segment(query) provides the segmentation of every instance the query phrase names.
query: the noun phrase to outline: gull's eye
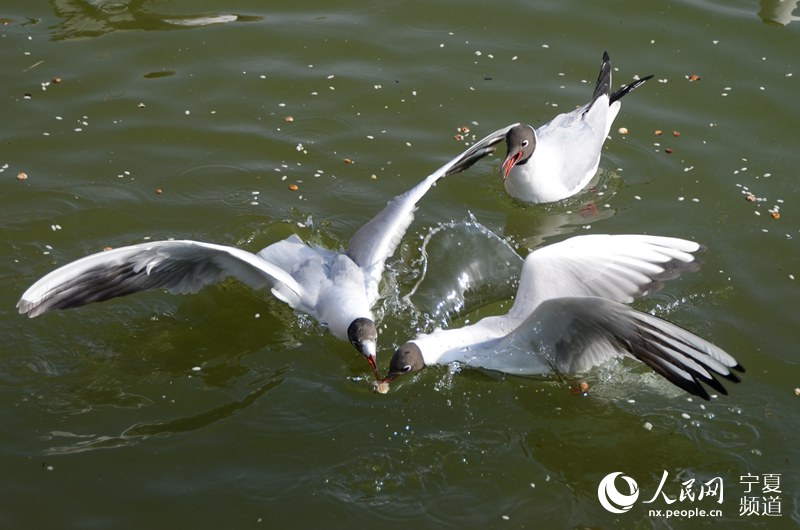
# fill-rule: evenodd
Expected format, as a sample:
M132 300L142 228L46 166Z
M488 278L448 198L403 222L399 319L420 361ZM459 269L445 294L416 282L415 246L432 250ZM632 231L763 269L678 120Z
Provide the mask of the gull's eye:
M527 147L529 144L529 140L523 140L522 145L521 143L522 147Z
M412 368L412 366L410 365L405 365L403 368L403 372L410 372Z

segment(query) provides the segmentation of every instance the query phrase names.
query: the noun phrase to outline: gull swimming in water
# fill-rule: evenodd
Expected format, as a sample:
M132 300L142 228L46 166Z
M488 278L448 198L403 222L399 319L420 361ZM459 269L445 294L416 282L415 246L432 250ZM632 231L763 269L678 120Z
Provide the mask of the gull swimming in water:
M591 101L585 105L570 112L558 115L551 121L536 129L530 125L522 123L509 129L506 137L507 155L502 165L504 186L508 194L521 201L535 203L555 202L576 194L585 187L596 173L598 168L603 144L620 109L621 98L646 82L652 75L633 82L611 93L611 63L608 54L604 53L601 68Z
M692 394L709 399L704 383L722 394L728 394L716 376L735 382L740 381L732 370L745 371L732 356L713 344L676 325L625 305L637 297L660 287L663 281L677 277L682 272L699 268L692 253L702 249L698 243L675 238L641 235L587 235L574 237L536 250L525 259L515 300L507 314L486 317L474 324L455 329L438 329L428 334L422 334L397 348L391 359L387 377L375 386L381 394L388 390L388 382L403 374L420 370L426 366L459 362L468 366L515 374L575 373L585 371L614 357L628 355L640 360L672 383Z
M345 253L306 243L296 234L268 246L255 254L235 247L190 240L171 240L148 242L96 253L67 264L47 274L26 290L17 304L20 313L33 317L54 309L67 309L147 290L164 289L174 294L196 293L205 286L232 276L255 290L270 289L274 296L296 310L308 314L327 327L336 338L350 342L366 359L376 374L377 331L371 308L378 299L380 282L386 260L392 255L412 221L416 204L440 178L463 171L494 150L492 146L502 140L506 131L500 130L486 137L441 167L407 192L392 199L383 210L359 229L350 240Z

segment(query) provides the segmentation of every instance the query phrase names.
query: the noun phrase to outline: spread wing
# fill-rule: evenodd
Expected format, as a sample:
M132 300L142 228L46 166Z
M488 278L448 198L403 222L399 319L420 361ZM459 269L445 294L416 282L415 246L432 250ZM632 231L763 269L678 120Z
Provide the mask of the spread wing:
M678 277L683 272L695 270L700 267L692 253L701 250L701 245L691 241L667 237L640 235L586 235L571 238L536 250L527 256L522 270L518 292L509 316L521 320L531 314L538 305L549 299L565 297L584 296L600 297L628 304L636 297L660 288L664 281Z
M303 289L287 272L249 252L232 247L186 240L150 242L123 247L87 256L56 269L39 280L26 290L17 305L19 312L34 317L53 309L67 309L147 290L165 289L174 294L195 293L205 286L231 276L256 289L278 286L302 297Z
M354 262L367 271L376 290L387 258L392 255L413 220L413 213L417 203L439 179L465 170L485 156L494 151L494 145L504 140L506 132L515 124L493 132L441 167L407 192L392 199L383 210L359 229L349 241L347 254Z
M694 395L709 399L704 384L723 394L728 393L716 377L721 377L733 382L740 382L734 371L745 371L732 356L717 346L678 326L652 315L640 312L622 303L595 297L568 297L551 299L544 302L513 332L504 338L497 347L498 355L527 353L542 357L555 370L562 373L572 373L585 371L613 357L627 354L634 357L677 386Z

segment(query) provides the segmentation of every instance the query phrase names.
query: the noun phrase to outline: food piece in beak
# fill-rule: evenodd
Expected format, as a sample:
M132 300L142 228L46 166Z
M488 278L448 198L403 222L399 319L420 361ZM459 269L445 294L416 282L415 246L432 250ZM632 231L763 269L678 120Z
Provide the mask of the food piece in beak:
M377 380L373 382L373 391L380 394L386 394L390 391L389 379L383 379L381 380Z

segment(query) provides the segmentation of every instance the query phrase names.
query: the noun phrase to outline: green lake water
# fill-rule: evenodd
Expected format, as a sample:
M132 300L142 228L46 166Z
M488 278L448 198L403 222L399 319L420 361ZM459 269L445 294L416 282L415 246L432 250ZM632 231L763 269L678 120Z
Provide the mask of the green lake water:
M800 523L798 296L800 276L800 10L793 1L687 1L341 2L276 2L9 0L0 9L2 128L0 132L0 332L5 340L0 349L0 528L682 528L719 527L797 528ZM466 147L465 143L518 120L538 124L588 101L604 49L613 58L615 86L652 73L656 77L624 99L591 190L554 205L527 206L506 197L499 174L502 153L438 184L420 203L416 218L388 267L379 305L382 371L394 347L435 323L408 296L423 274L422 240L439 226L479 223L525 255L536 247L583 233L642 233L690 238L704 244L703 266L634 304L691 330L729 351L748 370L726 395L704 402L677 391L635 362L613 362L579 376L526 378L448 366L425 369L382 395L371 393L369 367L351 347L271 297L230 281L188 297L152 292L29 320L14 308L25 287L56 267L100 249L171 237L236 245L254 252L293 233L337 249L392 197L408 189ZM640 497L627 513L609 513L598 501L598 485L613 471L635 479ZM458 260L430 260L428 286L441 285L458 272ZM507 297L455 317L452 327L508 309ZM724 488L724 498L698 495L715 478ZM590 384L586 397L572 390L580 380ZM473 251L491 261L493 250Z

